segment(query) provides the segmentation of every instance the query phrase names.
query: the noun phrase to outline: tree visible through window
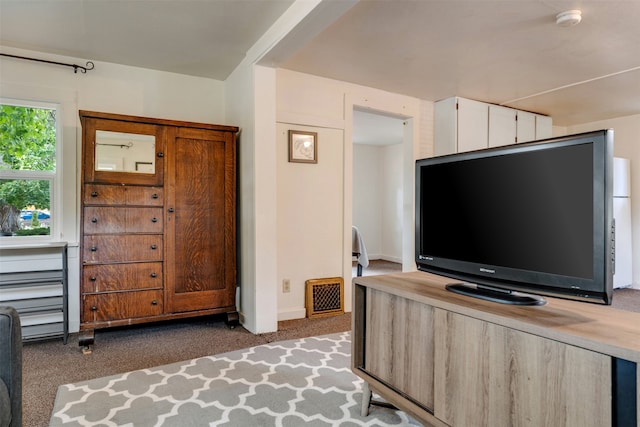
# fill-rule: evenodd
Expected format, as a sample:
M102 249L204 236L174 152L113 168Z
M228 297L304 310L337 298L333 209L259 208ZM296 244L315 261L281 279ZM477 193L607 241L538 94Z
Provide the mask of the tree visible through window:
M50 235L52 190L56 172L56 109L0 104L0 232L5 236Z

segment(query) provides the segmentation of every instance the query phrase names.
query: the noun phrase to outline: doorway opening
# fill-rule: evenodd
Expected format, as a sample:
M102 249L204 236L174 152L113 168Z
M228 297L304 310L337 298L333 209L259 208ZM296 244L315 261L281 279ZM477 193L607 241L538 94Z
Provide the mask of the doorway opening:
M352 223L357 229L366 252L360 255L360 262L366 274L368 260L382 260L395 263L402 267L404 257L405 239L406 208L405 197L406 142L412 146L411 133L407 134L407 118L384 112L359 109L355 107L353 113Z

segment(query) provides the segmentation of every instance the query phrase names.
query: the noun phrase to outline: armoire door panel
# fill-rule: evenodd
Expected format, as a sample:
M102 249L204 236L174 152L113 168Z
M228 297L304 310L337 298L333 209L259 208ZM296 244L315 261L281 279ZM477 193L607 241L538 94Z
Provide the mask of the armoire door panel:
M174 138L169 138L168 147L167 172L168 186L166 229L168 234L166 259L172 260L167 266L166 296L168 308L173 311L185 311L212 308L220 304L226 306L235 305L235 262L235 150L232 134L198 129L186 129L178 128Z

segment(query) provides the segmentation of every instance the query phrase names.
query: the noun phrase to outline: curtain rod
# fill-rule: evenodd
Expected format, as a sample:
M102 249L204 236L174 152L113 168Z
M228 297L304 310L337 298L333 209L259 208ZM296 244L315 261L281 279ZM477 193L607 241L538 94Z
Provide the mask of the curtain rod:
M89 70L94 69L94 63L90 61L86 61L86 66L82 66L75 64L71 64L40 59L8 54L0 53L0 56L2 56L33 61L52 64L66 66L74 68L74 73L77 73L80 69L81 73L85 73Z

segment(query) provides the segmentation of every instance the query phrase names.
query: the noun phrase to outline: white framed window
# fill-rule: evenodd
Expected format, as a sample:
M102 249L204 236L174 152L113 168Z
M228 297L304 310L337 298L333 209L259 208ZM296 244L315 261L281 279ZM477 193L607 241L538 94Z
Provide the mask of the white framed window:
M61 147L61 125L60 108L57 104L1 98L0 103L0 242L25 242L35 240L54 240L61 223L57 216L56 203L59 198L57 183L60 181L59 170Z

